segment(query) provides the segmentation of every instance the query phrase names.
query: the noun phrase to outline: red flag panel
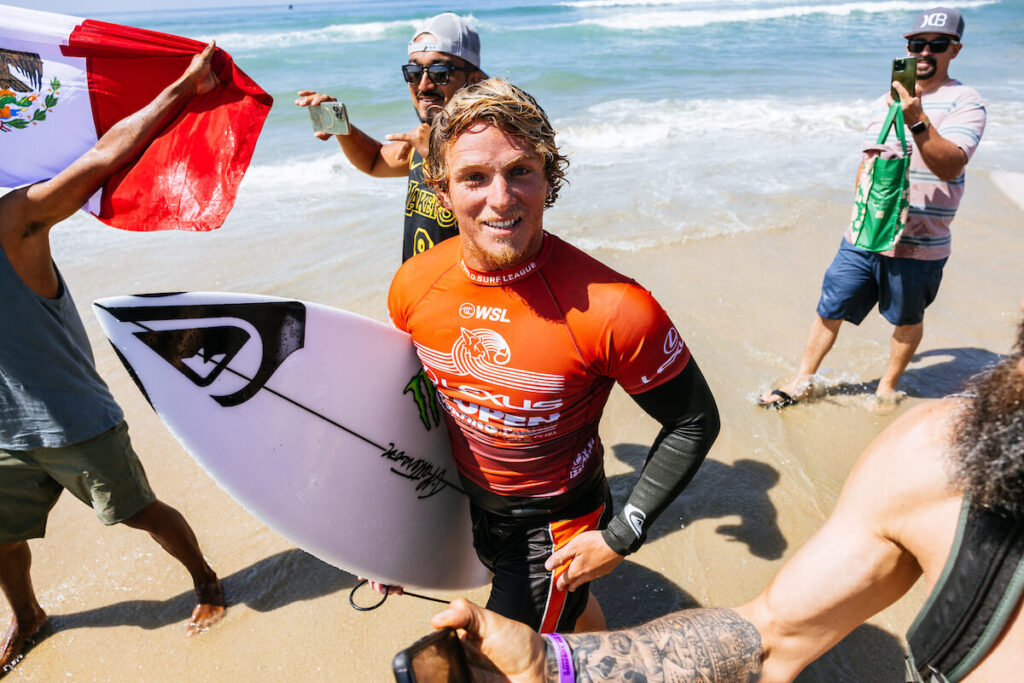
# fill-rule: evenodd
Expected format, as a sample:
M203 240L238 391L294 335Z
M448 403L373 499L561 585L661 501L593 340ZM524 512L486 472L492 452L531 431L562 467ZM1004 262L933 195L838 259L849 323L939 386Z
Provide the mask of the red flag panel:
M273 99L234 63L229 54L218 48L211 66L222 84L206 95L195 97L134 163L112 176L103 188L99 220L125 230L145 231L170 229L206 231L220 227L234 203L239 185L250 160ZM119 121L142 108L183 73L194 55L206 47L198 41L153 31L87 19L72 32L63 54L87 59L89 90L98 137Z

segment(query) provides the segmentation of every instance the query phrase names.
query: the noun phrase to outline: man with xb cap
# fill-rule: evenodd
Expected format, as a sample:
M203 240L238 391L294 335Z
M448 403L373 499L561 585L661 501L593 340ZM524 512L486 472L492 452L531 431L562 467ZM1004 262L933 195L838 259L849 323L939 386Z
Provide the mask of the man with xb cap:
M951 246L950 226L964 192L964 168L980 141L986 122L985 106L977 91L948 76L950 62L960 54L965 21L957 9L938 7L919 13L906 37L908 56L917 58L916 91L909 94L901 83L893 83L901 103L911 149L908 217L902 235L892 250L873 252L854 246L852 231L848 227L835 258L825 275L816 316L809 332L798 374L792 380L759 398L762 406L782 408L811 393L814 375L834 343L843 319L858 325L877 302L881 314L894 326L888 368L879 380L875 395L890 402L900 397L896 385L922 339L924 310L935 298ZM888 93L875 102L864 145L874 145L892 99Z
M480 41L478 33L466 20L449 11L425 20L417 29L408 46L408 61L401 69L420 123L409 132L386 135L387 143L382 143L352 125L347 135L335 135L349 161L358 169L372 176L381 178L408 176L402 260L406 260L457 234L458 230L454 214L440 204L432 191L423 184L422 163L427 153L430 125L433 116L445 106L453 94L466 85L482 81L486 76L480 69ZM297 106L313 106L337 99L329 95L303 89L296 101ZM315 136L326 141L332 134L319 132Z

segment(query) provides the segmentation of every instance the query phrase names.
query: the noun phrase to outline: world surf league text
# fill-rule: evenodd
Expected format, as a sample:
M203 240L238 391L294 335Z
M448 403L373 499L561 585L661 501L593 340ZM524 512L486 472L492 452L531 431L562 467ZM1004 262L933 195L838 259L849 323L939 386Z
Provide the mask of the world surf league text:
M421 458L416 458L406 455L404 451L397 450L394 443L389 443L389 448L382 452L381 456L395 463L390 469L395 474L417 482L415 489L420 494L416 497L421 499L433 496L450 485L443 479L447 472L446 468L439 468L432 463Z

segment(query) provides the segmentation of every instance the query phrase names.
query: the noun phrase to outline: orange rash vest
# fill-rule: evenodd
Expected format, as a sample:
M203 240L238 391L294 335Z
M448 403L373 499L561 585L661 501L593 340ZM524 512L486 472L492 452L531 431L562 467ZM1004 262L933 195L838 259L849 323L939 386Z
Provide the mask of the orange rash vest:
M426 372L437 388L445 412L454 459L462 475L487 491L506 496L560 496L602 466L602 448L598 433L599 420L614 381L631 394L643 393L675 377L689 363L690 351L660 305L646 289L555 236L545 233L540 251L531 260L504 271L474 272L463 263L460 239L451 239L403 264L392 282L388 302L390 318L397 328L410 333Z

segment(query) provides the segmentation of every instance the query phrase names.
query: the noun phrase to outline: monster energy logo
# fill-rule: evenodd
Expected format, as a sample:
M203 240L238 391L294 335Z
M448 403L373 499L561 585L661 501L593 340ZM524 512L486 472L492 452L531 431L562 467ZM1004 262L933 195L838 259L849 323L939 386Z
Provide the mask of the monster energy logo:
M412 377L404 389L403 394L412 393L413 398L417 405L421 421L428 431L434 427L439 426L441 417L436 395L436 389L426 375L426 370L422 370Z

